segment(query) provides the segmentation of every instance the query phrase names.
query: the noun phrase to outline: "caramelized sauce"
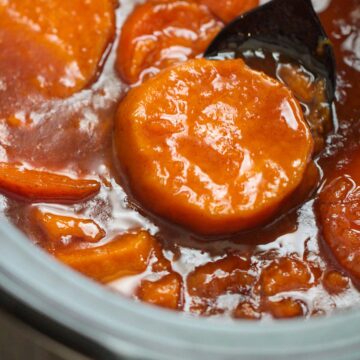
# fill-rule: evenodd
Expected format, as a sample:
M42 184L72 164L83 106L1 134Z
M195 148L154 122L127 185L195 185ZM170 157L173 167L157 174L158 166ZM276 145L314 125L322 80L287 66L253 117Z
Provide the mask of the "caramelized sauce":
M264 228L230 237L208 240L185 231L149 214L129 200L114 164L112 141L113 119L119 102L128 89L115 71L117 39L104 63L99 77L91 86L65 99L30 99L14 105L12 92L6 91L6 72L0 69L0 162L19 162L28 166L66 174L99 179L101 186L99 193L89 200L69 205L42 203L33 204L0 194L1 217L8 219L25 232L33 243L56 255L71 250L91 249L109 243L120 235L133 230L144 229L155 235L162 247L156 250L145 272L113 280L109 284L114 291L163 306L197 314L231 316L238 318L259 319L271 316L275 318L329 314L337 310L360 306L360 293L353 281L330 254L321 237L315 206L317 195L307 199L301 207L288 213ZM358 95L360 91L360 8L358 0L332 0L327 2L316 0L315 5L322 11L320 17L335 47L338 69L337 101L334 108L336 128L334 134L328 137L324 150L316 161L325 182L348 163L360 145L360 109ZM92 220L101 233L98 242L84 241L75 238L61 237L60 241L49 241L39 223L33 220L37 208L43 212ZM122 5L116 10L118 39L121 26L133 7L133 1L122 1ZM8 113L14 114L9 122Z

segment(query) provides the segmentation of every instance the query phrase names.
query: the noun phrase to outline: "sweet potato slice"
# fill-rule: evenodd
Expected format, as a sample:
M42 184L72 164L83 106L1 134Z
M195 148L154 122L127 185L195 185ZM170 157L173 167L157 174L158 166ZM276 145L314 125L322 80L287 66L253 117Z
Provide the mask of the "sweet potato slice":
M66 97L82 89L96 77L100 65L105 51L112 40L115 32L115 13L113 0L73 0L69 1L57 0L8 0L0 2L0 66L3 84L8 89L6 96L25 97L30 93L40 93L47 96L56 97Z
M142 281L138 290L137 291L137 296L140 300L166 308L175 310L181 308L182 287L182 283L181 276L176 273L171 273L166 275L155 281L145 280Z
M231 21L241 14L250 10L254 8L259 5L259 0L220 0L222 1L216 0L197 0L208 6L211 11L218 17L226 23Z
M33 213L34 218L46 237L51 242L58 243L65 239L81 240L87 242L98 242L106 235L105 231L93 220L61 215L42 211L39 209L35 209Z
M203 298L215 298L226 293L244 293L248 292L249 288L254 282L254 277L248 273L249 267L249 261L239 256L228 256L223 259L213 262L204 265L196 268L193 272L188 275L187 280L187 285L188 291L191 296L195 296Z
M0 190L10 195L33 201L60 202L75 202L84 200L96 194L100 188L100 183L94 180L76 179L63 175L42 171L26 169L22 166L14 164L4 163L0 163Z
M146 270L147 266L155 245L155 239L145 231L141 231L136 233L130 233L118 236L112 241L104 245L93 248L73 250L61 251L54 254L61 261L79 272L100 282L105 283L115 280L121 277L142 273Z
M117 69L123 79L130 84L137 82L144 71L151 73L175 63L182 62L204 52L211 41L221 28L221 23L215 19L206 7L190 1L178 0L171 1L167 0L154 0L137 6L134 11L128 18L123 26L117 53Z
M341 174L330 182L323 190L319 198L319 216L322 227L322 231L325 242L341 266L351 275L360 281L360 150L357 150L352 156L352 161L343 169Z
M129 181L130 188L135 198L153 212L198 233L212 235L240 231L262 224L274 216L284 202L300 184L312 156L313 142L309 128L303 117L300 105L286 87L262 73L252 70L241 60L212 61L203 59L197 59L166 69L140 86L132 89L120 104L116 121L116 145L119 161Z

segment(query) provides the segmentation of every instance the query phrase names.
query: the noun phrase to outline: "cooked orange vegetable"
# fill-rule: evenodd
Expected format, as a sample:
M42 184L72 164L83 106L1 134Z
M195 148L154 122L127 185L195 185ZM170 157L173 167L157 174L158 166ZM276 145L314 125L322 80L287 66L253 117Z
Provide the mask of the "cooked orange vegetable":
M84 219L75 217L65 216L48 212L41 211L40 209L35 209L33 215L38 224L49 241L54 242L59 242L64 239L82 240L86 242L98 242L106 235L105 231L94 221L90 219Z
M7 97L19 99L26 97L30 93L39 92L45 95L60 97L68 96L83 88L95 78L106 49L114 37L115 29L115 23L114 0L108 0L7 0L0 2L0 60L1 78L3 85L7 86Z
M241 302L236 308L233 313L233 315L235 318L251 320L257 320L261 319L261 312L258 311L251 303L247 302Z
M228 292L233 293L245 293L254 282L254 277L248 273L249 269L249 261L239 256L229 256L215 262L211 262L202 266L198 267L191 273L187 276L187 285L188 293L192 296L196 296L204 298L215 298Z
M155 243L155 239L145 231L141 231L136 233L130 233L118 236L112 241L104 245L93 248L73 250L60 251L55 254L58 259L83 274L101 282L106 283L124 276L132 275L141 273L145 271L148 265L149 260L154 249Z
M345 291L349 286L349 278L337 271L329 271L324 274L323 283L323 284L327 291L331 294L339 294Z
M323 229L323 235L326 242L331 251L342 267L358 280L360 280L360 150L357 150L352 157L353 160L342 170L342 175L336 178L327 185L322 192L319 200L320 218Z
M207 5L213 13L225 22L229 22L233 20L238 16L245 12L249 11L259 5L259 0L197 0L202 3Z
M129 83L134 83L138 81L144 71L153 73L172 64L184 61L204 52L212 40L221 28L221 23L215 19L206 7L190 1L182 0L153 0L137 6L134 11L127 19L123 26L117 53L117 68L123 80Z
M171 273L155 281L146 280L142 281L141 285L137 291L137 296L140 300L163 307L171 309L179 309L181 306L182 287L182 283L181 276L175 273Z
M299 301L291 298L287 298L277 301L268 301L266 305L266 310L270 312L274 318L292 318L297 317L305 315L304 314L305 305Z
M0 190L8 194L34 201L61 202L75 202L84 200L96 194L100 188L100 183L94 180L75 179L62 175L41 171L27 169L20 165L5 163L0 163Z
M287 88L264 74L251 70L240 60L212 61L198 58L165 70L139 87L132 89L119 106L116 124L116 140L118 157L135 198L153 212L197 232L204 234L229 233L251 228L268 220L276 213L287 198L300 184L312 154L313 141L308 126L304 120L300 106Z
M263 269L260 280L261 288L262 293L267 296L272 296L282 292L304 290L308 289L312 286L314 282L312 274L307 264L299 259L291 257L281 258L272 261L268 266Z

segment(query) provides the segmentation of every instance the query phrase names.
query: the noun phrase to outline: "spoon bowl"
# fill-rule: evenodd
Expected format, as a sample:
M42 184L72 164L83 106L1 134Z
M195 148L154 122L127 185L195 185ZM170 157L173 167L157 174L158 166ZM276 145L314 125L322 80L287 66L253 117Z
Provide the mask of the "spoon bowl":
M267 51L276 51L292 59L295 63L299 63L309 70L318 77L325 79L327 98L329 102L333 101L335 95L336 77L336 69L334 52L331 43L324 30L310 0L273 0L268 3L240 16L224 28L212 42L205 53L206 58L213 59L236 58L243 57L246 51L260 49Z

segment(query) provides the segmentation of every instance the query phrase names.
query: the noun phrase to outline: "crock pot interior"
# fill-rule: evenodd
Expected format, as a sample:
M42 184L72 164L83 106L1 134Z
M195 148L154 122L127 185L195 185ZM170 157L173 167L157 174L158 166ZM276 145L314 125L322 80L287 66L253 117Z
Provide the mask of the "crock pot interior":
M0 258L0 274L1 304L35 327L71 347L95 358L108 359L225 359L290 359L348 359L360 359L360 310L353 310L326 317L307 320L292 320L257 322L233 320L218 318L198 318L181 313L171 312L125 298L91 281L67 268L33 245L16 229L10 224L2 222L0 226L1 247Z

